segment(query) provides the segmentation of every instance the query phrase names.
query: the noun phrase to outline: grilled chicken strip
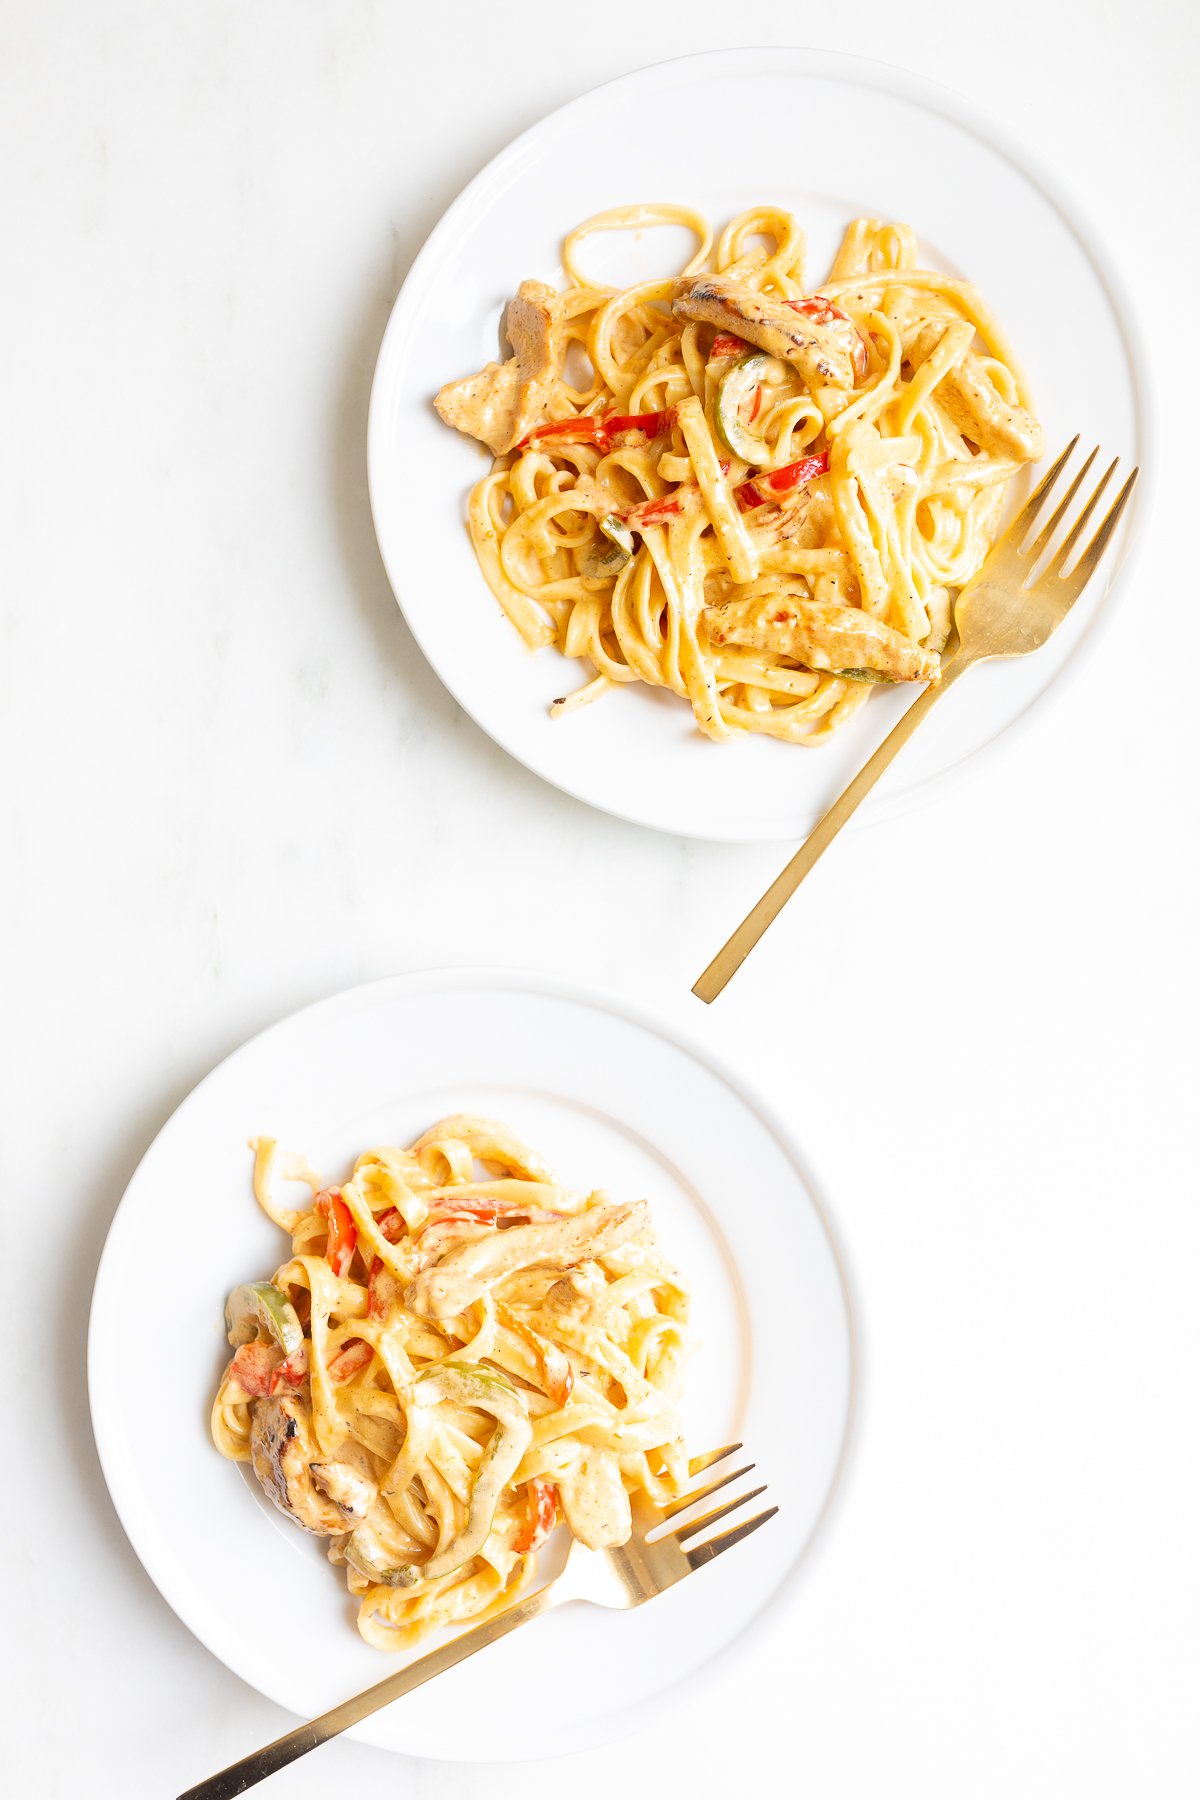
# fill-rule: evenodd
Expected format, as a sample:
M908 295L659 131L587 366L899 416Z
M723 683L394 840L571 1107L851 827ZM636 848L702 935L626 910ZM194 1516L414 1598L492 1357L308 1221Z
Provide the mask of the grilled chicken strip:
M590 1447L573 1467L559 1476L557 1486L565 1519L574 1537L588 1549L599 1549L627 1543L632 1531L631 1504L622 1480L617 1457L609 1450Z
M282 1513L305 1530L319 1536L342 1536L352 1529L356 1521L365 1517L375 1497L375 1487L348 1464L322 1460L316 1443L308 1401L297 1395L259 1400L252 1409L250 1445L252 1467L267 1496Z
M685 319L713 324L719 331L734 334L796 367L811 390L826 385L850 390L856 383L852 326L816 322L783 300L765 296L727 276L701 275L684 284L673 303L674 314Z
M433 401L444 422L484 442L495 456L512 449L547 413L561 365L563 309L561 299L553 289L537 281L524 281L506 311L505 332L515 354L502 365L492 362L477 374L443 386Z
M894 680L939 680L940 659L862 609L803 599L790 594L731 601L707 609L703 616L711 644L736 644L773 651L815 670L835 673L869 671Z
M604 1273L591 1261L569 1270L550 1287L543 1303L545 1310L560 1317L580 1322L586 1320L594 1304L607 1291Z
M983 358L969 350L935 387L936 397L960 432L988 453L1023 461L1037 460L1044 454L1044 435L1040 424L1025 408L1007 402L992 383ZM905 355L915 370L933 353L942 340L945 327L933 322L924 325L909 345Z
M407 1289L406 1304L415 1312L430 1319L447 1318L460 1314L493 1286L519 1270L547 1263L573 1264L605 1255L649 1226L649 1209L644 1201L632 1205L594 1208L574 1217L490 1232L445 1255L431 1267L419 1273Z

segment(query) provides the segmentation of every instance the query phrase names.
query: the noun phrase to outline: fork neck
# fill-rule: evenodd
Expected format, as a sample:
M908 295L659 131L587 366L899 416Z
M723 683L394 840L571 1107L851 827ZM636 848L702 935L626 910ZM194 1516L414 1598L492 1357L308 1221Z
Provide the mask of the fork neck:
M826 816L826 820L841 810L834 829L840 826L865 796L902 746L906 743L935 704L979 658L966 650L959 641L941 662L939 681L930 682L900 717L896 724Z
M940 670L940 678L937 684L925 690L932 698L942 693L981 658L979 652L969 650L959 639L948 654L943 657Z

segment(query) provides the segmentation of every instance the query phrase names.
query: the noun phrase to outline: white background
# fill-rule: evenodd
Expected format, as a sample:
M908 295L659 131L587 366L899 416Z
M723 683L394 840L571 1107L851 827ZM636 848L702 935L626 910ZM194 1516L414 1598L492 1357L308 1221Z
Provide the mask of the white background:
M848 1478L788 1615L710 1692L645 1734L542 1769L411 1764L346 1742L274 1779L276 1795L518 1796L544 1784L595 1800L632 1780L702 1796L728 1786L830 1796L1194 1796L1200 1779L1200 1233L1195 1162L1197 953L1194 354L1197 14L1184 0L909 4L780 10L750 30L917 67L999 116L1081 197L1142 298L1165 425L1156 513L1120 618L1078 680L979 774L906 818L857 830L840 843L716 1009L702 1014L689 983L778 866L779 849L680 843L587 811L516 767L455 709L414 650L378 564L364 486L366 398L382 325L411 256L460 185L518 129L603 77L738 35L729 5L618 9L338 4L5 3L0 10L0 599L5 1313L3 1763L13 1795L168 1796L289 1725L190 1638L140 1571L107 1500L90 1439L83 1362L89 1286L112 1210L146 1143L193 1083L242 1038L304 1001L391 970L465 960L524 964L635 994L707 1034L791 1119L836 1208L861 1310L862 1402ZM163 1434L189 1397L155 1392L153 1343L172 1330L169 1267L144 1295L146 1415ZM262 1602L247 1603L246 1630L303 1629ZM629 121L652 140L694 121ZM513 1695L536 1730L537 1694Z

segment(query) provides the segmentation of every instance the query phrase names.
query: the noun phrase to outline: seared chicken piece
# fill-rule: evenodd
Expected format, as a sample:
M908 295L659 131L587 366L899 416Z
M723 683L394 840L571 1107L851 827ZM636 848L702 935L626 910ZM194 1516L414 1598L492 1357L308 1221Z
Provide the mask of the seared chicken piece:
M990 454L1026 461L1039 459L1044 453L1044 435L1039 423L1025 408L1005 401L990 378L983 358L969 350L934 388L937 399L962 434ZM906 357L916 370L938 347L946 327L932 322L923 326L907 347Z
M940 659L862 609L802 599L789 594L732 601L707 609L703 615L711 644L737 644L773 651L813 669L835 673L869 671L894 680L939 680Z
M495 1285L521 1269L551 1263L567 1265L606 1255L649 1226L649 1209L644 1201L631 1205L593 1208L577 1216L546 1223L535 1223L487 1233L449 1253L416 1277L407 1290L406 1302L413 1311L432 1320L459 1315Z
M605 1293L607 1284L602 1270L591 1261L570 1270L550 1287L543 1303L545 1311L580 1322L587 1318L594 1304Z
M335 1461L310 1463L309 1474L314 1486L337 1506L349 1523L365 1519L374 1501L376 1490L374 1485L346 1463Z
M267 1496L280 1511L306 1531L323 1536L342 1536L368 1512L376 1491L367 1480L347 1464L322 1460L314 1437L309 1402L297 1395L257 1401L252 1410L250 1445L252 1467Z
M563 310L560 296L551 288L537 281L524 281L506 311L505 332L515 354L502 365L492 362L477 374L445 385L436 396L434 405L446 423L484 442L495 456L512 449L545 416L560 369Z
M710 323L723 332L734 334L772 355L796 366L810 389L828 385L850 390L855 384L855 331L849 322L822 323L812 319L786 301L762 295L730 277L702 274L684 285L673 303L674 314L685 319Z
M559 1476L557 1484L564 1517L574 1537L588 1549L599 1549L627 1543L632 1531L631 1506L615 1454L601 1448L589 1448L566 1474Z

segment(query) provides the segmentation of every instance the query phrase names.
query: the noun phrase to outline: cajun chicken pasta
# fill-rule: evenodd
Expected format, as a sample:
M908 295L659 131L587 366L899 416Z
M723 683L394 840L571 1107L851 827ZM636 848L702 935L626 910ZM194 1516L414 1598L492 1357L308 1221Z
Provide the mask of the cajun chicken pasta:
M702 732L716 740L749 731L813 746L827 739L864 703L874 683L937 682L952 623L953 595L978 572L996 535L1009 479L1044 449L1025 382L996 319L970 284L919 266L911 228L863 218L850 225L827 279L811 287L803 232L792 214L767 204L740 214L715 240L707 221L686 207L623 207L588 219L564 241L565 292L526 280L508 306L505 327L512 357L440 389L435 404L444 421L486 444L496 461L471 494L468 523L477 556L491 590L530 648L552 644L589 671L581 686L551 709L563 714L625 683L644 682L687 698ZM616 291L586 272L586 241L598 232L666 224L689 227L699 244L684 271Z
M266 1138L255 1144L254 1190L260 1206L291 1239L291 1254L271 1278L235 1287L225 1313L232 1354L212 1409L211 1433L222 1455L249 1464L269 1499L291 1522L324 1541L357 1600L359 1631L376 1648L403 1650L432 1628L480 1619L510 1603L532 1577L536 1551L559 1520L589 1548L622 1544L631 1534L631 1495L643 1491L659 1505L682 1491L687 1465L677 1412L688 1317L688 1288L658 1248L646 1202L620 1203L560 1186L538 1155L492 1120L460 1115L439 1122L407 1149L383 1147L360 1155L349 1181L333 1187ZM283 1183L306 1182L312 1198L294 1211L279 1196Z

